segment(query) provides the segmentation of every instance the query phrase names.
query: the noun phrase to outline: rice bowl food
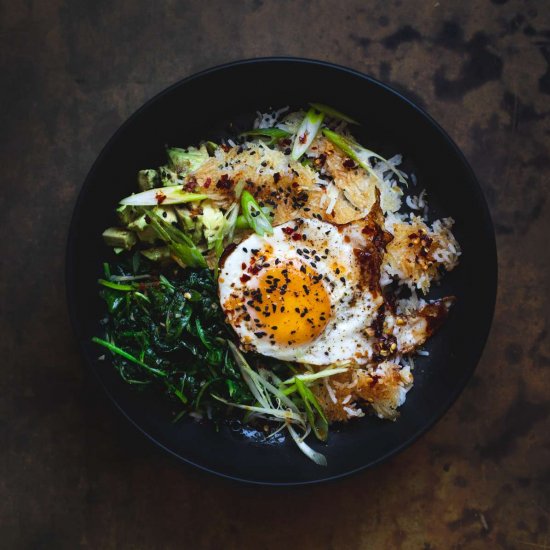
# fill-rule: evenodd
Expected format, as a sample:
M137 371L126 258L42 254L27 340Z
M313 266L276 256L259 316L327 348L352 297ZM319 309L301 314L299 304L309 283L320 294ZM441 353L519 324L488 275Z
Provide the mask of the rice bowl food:
M252 129L220 142L206 141L185 149L167 148L168 164L155 169L142 169L137 176L138 192L122 199L117 211L119 225L105 229L104 240L116 253L104 266L105 276L99 282L108 309L103 321L105 334L93 340L112 354L112 363L126 382L166 393L176 409L175 421L186 415L215 423L235 419L255 427L268 439L287 432L306 455L321 466L326 458L307 443L308 434L326 442L330 425L372 414L386 420L395 420L414 383L414 356L446 320L456 298L451 296L429 301L426 295L439 279L457 266L461 249L452 232L453 219L431 219L426 194L412 176L400 171L401 156L386 159L359 144L354 136L355 121L325 105L313 104L304 110L280 109L258 114Z

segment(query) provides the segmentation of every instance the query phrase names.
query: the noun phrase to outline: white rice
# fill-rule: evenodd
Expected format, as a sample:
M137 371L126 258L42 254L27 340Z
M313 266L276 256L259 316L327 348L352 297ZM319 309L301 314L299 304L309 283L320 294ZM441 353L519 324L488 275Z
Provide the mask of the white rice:
M282 114L289 110L290 107L286 106L277 110L264 113L256 112L257 116L253 124L254 129L263 128L269 128L275 126L279 119Z
M412 289L410 297L397 300L396 305L396 311L397 315L408 315L418 310L428 303L423 299L418 297L418 295L415 290Z
M329 202L327 207L326 210L327 214L331 214L334 209L335 206L339 197L339 193L338 190L335 185L331 185L327 187L327 192L326 196L329 198Z
M329 383L327 378L324 378L324 384L328 394L332 402L336 404L337 403L337 399L333 389Z
M360 417L364 416L364 412L361 410L355 409L350 407L344 406L343 408L346 413L347 413L349 417Z
M417 196L412 195L406 197L406 202L407 206L413 210L424 210L427 205L425 198L426 190L424 190Z

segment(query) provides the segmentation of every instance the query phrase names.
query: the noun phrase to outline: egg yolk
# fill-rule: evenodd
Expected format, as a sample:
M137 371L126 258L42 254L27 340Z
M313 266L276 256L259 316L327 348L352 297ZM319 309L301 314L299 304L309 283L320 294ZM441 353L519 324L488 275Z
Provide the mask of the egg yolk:
M268 338L272 343L287 346L297 346L308 343L316 339L323 331L331 316L331 306L329 297L322 280L322 276L307 265L293 261L271 266L259 274L257 291L262 300L251 312L257 328L256 336Z

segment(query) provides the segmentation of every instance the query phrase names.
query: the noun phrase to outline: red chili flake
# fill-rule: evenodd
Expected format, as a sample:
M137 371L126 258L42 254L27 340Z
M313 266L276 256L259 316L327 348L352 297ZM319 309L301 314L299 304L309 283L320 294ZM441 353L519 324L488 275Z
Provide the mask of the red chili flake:
M220 189L229 189L231 188L233 184L233 180L231 180L227 174L223 174L216 184L216 187Z
M291 140L287 138L286 138L281 141L282 145L287 146L289 146L291 144Z
M251 266L248 270L251 274L255 275L259 273L261 269L262 268L256 265L255 266Z
M240 281L244 283L250 280L252 278L248 275L246 274L244 274L240 277Z
M166 199L166 195L160 191L156 193L155 198L157 202L158 205L162 204Z
M191 176L185 184L184 183L183 189L186 191L191 191L191 192L195 190L197 186L197 181L195 177Z
M294 233L293 235L292 233L292 240L297 241L302 239L302 235L298 233Z
M222 144L221 147L223 150L223 151L227 153L232 148L226 144Z
M241 265L241 269L244 269L242 270L246 269L246 263L243 262Z
M303 144L306 142L307 138L308 134L309 136L309 132L310 131L306 130L303 135L299 136L299 141L302 145Z
M292 185L293 188L296 188L300 185L296 182L293 182Z
M203 188L208 188L211 184L212 181L210 177L207 177L205 181L203 186L205 187Z
M294 229L293 229L290 227L286 227L282 228L282 230L285 234L290 235L293 233L294 233Z

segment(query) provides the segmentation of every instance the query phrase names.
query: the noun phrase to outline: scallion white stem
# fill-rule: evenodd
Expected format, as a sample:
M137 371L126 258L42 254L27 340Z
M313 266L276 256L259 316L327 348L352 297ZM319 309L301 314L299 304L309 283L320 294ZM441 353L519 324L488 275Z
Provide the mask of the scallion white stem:
M348 371L348 367L340 367L336 368L330 369L325 369L314 373L308 374L302 374L293 376L282 383L286 385L294 383L296 378L304 382L307 382L330 376Z
M180 186L174 186L172 187L155 188L128 196L120 201L120 205L145 206L182 204L185 203L199 201L209 197L205 194L185 192Z
M324 118L324 114L320 113L313 109L309 109L299 127L295 137L291 154L291 158L294 160L298 160L309 148L316 136L320 128Z

